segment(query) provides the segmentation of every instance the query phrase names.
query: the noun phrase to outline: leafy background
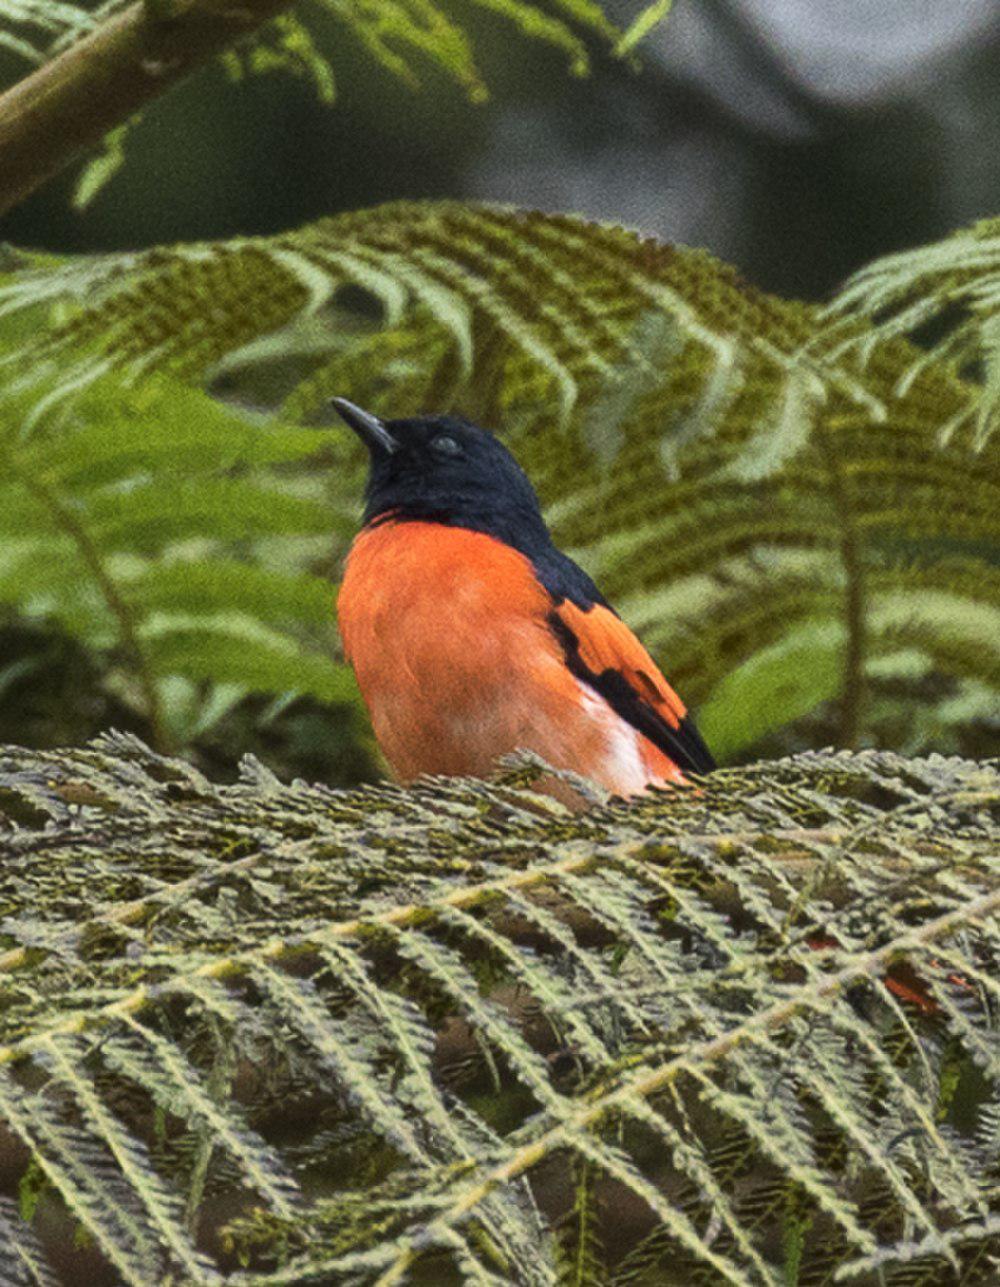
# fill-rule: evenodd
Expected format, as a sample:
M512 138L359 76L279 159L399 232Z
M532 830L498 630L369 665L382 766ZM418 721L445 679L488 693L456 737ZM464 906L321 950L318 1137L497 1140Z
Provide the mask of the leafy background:
M12 348L6 389L8 453L2 592L24 621L59 626L104 672L103 689L162 750L232 738L249 713L273 728L295 711L294 738L324 737L337 746L323 776L364 771L364 733L346 750L357 704L348 671L332 664L331 585L353 528L362 478L354 444L329 426L328 398L343 390L385 415L442 407L503 428L540 489L558 540L592 571L698 710L706 735L723 760L834 742L982 753L995 733L998 615L992 314L981 308L928 352L897 338L960 294L983 295L996 244L988 224L936 251L869 271L831 313L763 295L710 257L567 218L451 204L401 204L324 221L289 235L22 266L0 288L0 305L11 328L47 319ZM873 331L857 304L890 317ZM335 709L330 721L313 721L318 702ZM912 300L914 270L928 294Z

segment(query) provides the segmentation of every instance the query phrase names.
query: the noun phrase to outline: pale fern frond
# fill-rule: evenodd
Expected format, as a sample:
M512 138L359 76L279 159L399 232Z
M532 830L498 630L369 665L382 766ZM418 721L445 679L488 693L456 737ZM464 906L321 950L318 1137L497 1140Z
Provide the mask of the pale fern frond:
M48 1265L45 1253L29 1224L21 1218L16 1204L10 1198L0 1197L0 1284L4 1287L57 1287L57 1279Z
M1000 969L997 765L877 754L812 754L716 775L698 787L570 816L518 786L541 768L518 763L497 783L456 780L347 792L280 782L253 764L229 787L118 734L75 752L3 751L0 767L6 951L0 959L0 1115L24 1147L53 1214L32 1236L10 1204L0 1207L21 1263L46 1262L54 1237L78 1223L123 1283L159 1281L170 1274L256 1286L310 1282L574 1283L749 1284L843 1281L979 1283L1000 1249L998 973Z

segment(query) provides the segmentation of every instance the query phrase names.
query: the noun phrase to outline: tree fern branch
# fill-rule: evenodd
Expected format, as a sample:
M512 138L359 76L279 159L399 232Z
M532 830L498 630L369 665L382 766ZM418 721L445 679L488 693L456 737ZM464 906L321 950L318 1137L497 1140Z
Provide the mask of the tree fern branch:
M494 897L520 891L586 870L598 861L592 852L584 852L550 863L535 865L502 877L446 890L439 897L401 904L361 917L332 921L303 936L272 940L246 959L238 955L224 955L195 969L194 978L200 981L226 979L237 975L259 963L287 960L306 951L381 928L389 930L411 927L434 915L478 906ZM78 1035L96 1024L135 1016L172 988L184 988L186 976L182 972L159 983L154 994L143 986L88 1015L75 1011L49 1027L0 1048L0 1067L40 1050L53 1037ZM774 832L775 840L786 843L792 860L806 856L799 844L820 838L836 844L844 835L836 830L790 829ZM691 834L687 839L725 855L736 845L751 838L751 833ZM159 901L156 897L125 904L113 918L109 912L105 922L128 923ZM10 970L24 963L27 954L17 948L0 958L0 965ZM201 880L180 882L174 892L180 902L198 888ZM255 854L224 869L229 875L260 860L262 854Z
M210 1236L218 1198L223 1202L223 1243L247 1269L233 1280L250 1287L307 1281L397 1281L430 1269L460 1281L553 1287L561 1280L549 1234L565 1223L576 1164L590 1162L595 1189L576 1231L586 1242L567 1272L596 1285L621 1268L620 1216L634 1211L648 1265L661 1258L662 1283L785 1281L790 1255L810 1281L846 1258L880 1256L892 1267L920 1258L917 1281L950 1264L965 1273L989 1248L996 1205L996 986L995 767L939 758L919 762L885 754L810 755L716 775L696 792L671 792L570 817L524 793L536 765L510 764L499 784L454 780L349 793L279 781L250 763L237 784L222 787L120 734L73 753L4 751L0 761L4 935L29 951L2 987L6 1116L35 1158L34 1166L134 1287L206 1260L226 1272ZM789 1220L810 1230L800 1253L789 1251ZM153 913L131 928L144 898Z
M412 925L437 908L473 906L495 894L540 883L564 872L581 869L594 862L593 854L584 854L512 874L506 878L450 890L438 900L395 906L383 913L329 923L316 933L304 938L272 941L255 954L257 959L266 962L281 960L317 944L353 936L378 927L394 928ZM141 987L103 1008L90 1018L78 1012L42 1032L28 1036L10 1045L0 1047L0 1065L16 1060L42 1047L49 1038L59 1035L76 1035L90 1027L94 1018L104 1022L136 1015L156 999L147 988ZM223 979L240 973L249 963L237 956L224 956L196 969L196 979ZM184 976L180 974L157 989L158 994L182 983Z
M48 950L71 949L81 933L102 927L128 926L138 923L155 910L160 913L182 905L186 899L202 891L212 883L231 878L241 872L268 861L270 856L259 852L255 852L224 867L196 874L158 890L155 894L131 900L122 904L112 905L84 921L77 922L50 941ZM0 974L20 969L28 962L30 954L26 948L14 948L0 954Z

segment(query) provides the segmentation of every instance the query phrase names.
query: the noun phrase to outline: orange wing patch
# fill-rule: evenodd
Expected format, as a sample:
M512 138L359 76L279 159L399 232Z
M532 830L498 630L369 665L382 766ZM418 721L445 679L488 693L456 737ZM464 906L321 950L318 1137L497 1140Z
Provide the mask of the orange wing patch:
M644 700L648 701L672 727L677 728L687 713L685 705L660 672L646 649L624 621L607 608L597 603L586 612L568 601L561 604L556 611L578 640L580 660L587 668L598 674L608 669L617 670Z
M622 718L644 736L643 756L649 768L659 773L666 767L705 773L716 766L679 696L667 682L638 638L610 609L598 603L585 610L566 599L553 608L549 621L565 652L567 663L575 675L596 690Z

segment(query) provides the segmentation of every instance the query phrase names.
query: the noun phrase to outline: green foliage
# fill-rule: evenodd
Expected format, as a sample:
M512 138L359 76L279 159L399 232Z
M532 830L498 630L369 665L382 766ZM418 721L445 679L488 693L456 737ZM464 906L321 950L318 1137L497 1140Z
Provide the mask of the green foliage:
M0 751L1 900L5 910L0 1017L0 1115L19 1142L8 1185L26 1173L30 1203L0 1198L0 1281L45 1282L47 1256L72 1227L120 1283L474 1282L648 1284L989 1284L1000 1265L1000 904L997 765L881 754L814 754L715 775L702 786L573 816L528 789L541 767L513 763L496 784L454 779L350 793L280 782L253 761L228 788L119 734L71 753Z
M331 535L349 528L322 488L282 470L322 450L327 435L241 414L184 385L153 379L131 389L107 376L62 411L57 421L31 430L11 412L3 430L6 469L0 484L0 601L17 606L23 620L54 621L117 668L162 744L186 744L214 705L220 716L219 685L228 685L230 698L251 691L310 695L328 703L354 702L356 693L350 671L333 660L333 594L329 578L299 568L310 563L326 572ZM199 701L180 701L179 680L193 696L201 689Z
M665 18L671 6L658 0L643 7L624 33L608 19L599 0L560 0L549 6L530 0L465 0L466 14L457 16L434 0L300 0L221 57L233 79L279 71L311 80L321 101L332 104L336 95L335 73L326 49L341 43L362 48L369 59L412 90L421 87L421 68L427 64L456 84L475 103L489 97L465 26L478 8L487 10L509 23L520 36L550 46L563 54L573 75L587 75L591 58L587 42L597 39L619 56L629 55L650 30ZM13 0L0 10L0 48L34 65L70 46L100 22L126 9L133 0L106 0L97 10L68 0ZM75 195L75 205L85 207L122 166L125 156L123 145L137 117L109 132L102 152L82 172ZM164 19L183 22L186 5L170 0L145 0L153 21Z
M585 1157L576 1159L573 1177L573 1204L553 1245L555 1266L560 1287L596 1287L608 1278L608 1270L599 1230L602 1214L597 1199L597 1190L600 1179L598 1169L590 1159Z
M38 464L69 454L108 553L173 565L180 547L193 569L176 569L163 585L178 616L173 642L145 646L153 673L232 681L241 637L259 644L254 683L335 698L347 690L293 650L283 679L281 646L257 629L318 630L319 589L301 576L334 568L357 509L361 478L359 455L335 433L254 426L193 393L151 379L200 384L235 402L279 409L284 425L329 423L328 397L342 393L387 415L451 408L502 430L539 487L558 541L577 556L646 641L682 694L697 707L709 740L726 758L840 742L981 753L995 735L1000 684L1000 542L996 437L985 434L993 380L905 340L906 318L887 333L848 311L858 292L845 295L840 316L762 294L705 253L662 245L578 219L451 203L401 203L321 221L292 234L26 266L0 286L0 310L21 329L8 368L8 396L26 415L16 448ZM116 616L75 575L58 577L59 545L12 579L7 601L49 612L107 646ZM7 488L5 520L11 529L40 515L38 500L23 493L37 466L25 463ZM945 252L931 247L926 256L921 322L957 288L933 273ZM268 534L287 550L271 578L235 572L234 559L256 560ZM125 395L152 399L130 438L102 403ZM978 325L989 331L990 278L967 276L965 289L979 300ZM164 606L136 570L135 596L152 614ZM319 561L312 537L327 529L338 539ZM210 542L218 569L203 571L198 541Z
M275 19L247 49L225 55L232 69L310 71L324 98L332 97L331 70L299 16L305 14L312 25L323 14L329 15L351 40L361 45L375 61L413 87L420 84L414 62L425 59L459 83L474 100L487 93L467 35L458 21L432 0L393 0L377 4L356 4L335 0L315 0ZM597 36L612 44L623 41L631 48L667 13L662 3L646 5L637 15L628 32L622 33L609 21L597 0L560 0L550 9L526 0L467 0L466 9L486 8L509 22L523 35L563 50L575 74L585 74L590 64L584 37ZM127 7L128 0L111 0L98 10L63 0L16 0L5 5L0 32L0 46L34 63L73 44L99 21ZM164 6L149 5L156 18L168 15L173 7L169 0Z

